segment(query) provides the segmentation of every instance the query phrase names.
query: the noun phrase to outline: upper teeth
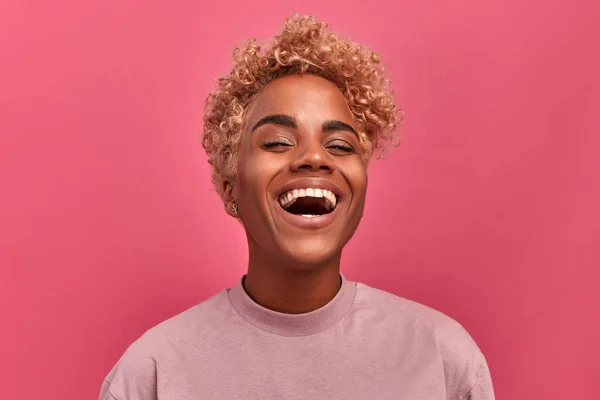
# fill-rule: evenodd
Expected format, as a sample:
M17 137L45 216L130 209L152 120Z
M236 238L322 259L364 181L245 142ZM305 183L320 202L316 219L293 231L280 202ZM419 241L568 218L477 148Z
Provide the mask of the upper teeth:
M284 193L280 196L279 201L282 207L286 208L292 205L298 198L303 197L309 197L326 198L326 205L327 209L336 207L337 200L335 194L329 190L317 188L306 188L304 189L295 189Z

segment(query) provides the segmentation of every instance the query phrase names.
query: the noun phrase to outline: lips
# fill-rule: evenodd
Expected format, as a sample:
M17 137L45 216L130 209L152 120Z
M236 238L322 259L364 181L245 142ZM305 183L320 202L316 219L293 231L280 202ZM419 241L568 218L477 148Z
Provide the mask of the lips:
M332 192L326 189L316 188L308 188L304 189L295 189L285 192L279 196L279 202L283 208L295 214L299 213L291 210L293 208L308 208L312 205L317 208L321 208L320 212L315 213L318 214L323 214L336 207L337 201L337 196Z
M320 215L316 215L311 217L307 217L300 215L293 214L283 209L280 204L276 201L276 208L279 215L289 224L302 229L319 229L324 228L331 224L335 219L339 211L339 207L337 207L332 211L328 213Z
M302 178L288 183L274 196L278 212L285 221L291 225L303 229L317 229L326 227L334 221L338 212L339 206L343 201L342 191L333 182L320 178Z
M315 189L327 190L335 195L338 202L343 200L342 190L338 186L332 182L328 180L321 178L302 178L290 182L285 185L276 195L276 199L278 199L284 194L291 191L310 188Z

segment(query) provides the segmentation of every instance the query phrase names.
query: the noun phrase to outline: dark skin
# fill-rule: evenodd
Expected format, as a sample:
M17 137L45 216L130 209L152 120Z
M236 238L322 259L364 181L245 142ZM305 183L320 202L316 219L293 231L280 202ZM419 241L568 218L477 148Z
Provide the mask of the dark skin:
M270 82L255 96L250 105L239 151L239 172L236 178L225 180L223 198L227 212L232 216L240 218L246 231L249 249L249 265L244 287L249 296L257 303L272 310L285 313L306 313L326 305L340 289L340 262L343 249L358 227L364 208L367 184L367 171L358 137L356 122L343 95L335 85L321 77L306 74L286 76ZM335 190L338 200L336 208L324 222L307 221L299 216L291 218L278 203L279 196L292 184L307 181L311 182L303 186L328 185ZM237 215L231 208L235 203L238 207Z

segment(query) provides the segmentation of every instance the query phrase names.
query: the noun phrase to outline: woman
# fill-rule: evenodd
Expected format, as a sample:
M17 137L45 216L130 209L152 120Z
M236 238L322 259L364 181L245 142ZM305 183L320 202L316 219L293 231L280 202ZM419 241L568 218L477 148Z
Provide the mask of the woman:
M228 214L241 221L247 235L249 251L248 271L239 284L154 327L133 343L108 375L101 389L101 400L200 399L474 399L494 399L487 361L466 331L456 322L435 310L347 279L339 273L342 250L356 230L363 212L367 182L367 165L372 155L395 141L394 131L400 119L377 55L328 31L327 25L312 18L294 15L266 49L252 41L234 52L235 66L207 99L203 144L213 168L213 180Z

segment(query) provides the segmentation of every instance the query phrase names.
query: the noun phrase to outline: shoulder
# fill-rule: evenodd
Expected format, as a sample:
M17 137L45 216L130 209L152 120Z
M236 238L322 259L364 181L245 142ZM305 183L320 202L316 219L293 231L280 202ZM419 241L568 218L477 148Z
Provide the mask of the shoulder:
M357 283L356 303L360 309L370 310L378 315L377 321L382 321L388 337L404 344L418 346L422 354L435 355L444 374L447 387L459 393L464 393L474 386L481 379L480 375L487 370L486 360L480 349L472 337L458 321L443 313L425 305L361 283Z
M227 295L225 289L204 301L158 324L144 332L139 338L129 345L105 378L101 391L100 400L118 398L134 398L153 399L156 395L156 369L161 360L169 359L172 353L181 351L182 347L197 345L200 338L207 337L206 332L214 331L215 325L219 325L219 319L226 318L227 306Z
M471 336L459 322L444 313L422 304L379 289L374 288L362 283L357 283L357 296L356 300L359 306L372 308L385 315L385 319L391 324L408 327L424 335L435 337L440 345L449 351L453 348L463 352L468 349L479 353L479 349Z
M226 290L222 290L211 297L163 321L149 329L126 350L125 355L132 357L152 355L158 359L173 346L197 345L199 338L206 337L207 333L215 330L231 311Z

